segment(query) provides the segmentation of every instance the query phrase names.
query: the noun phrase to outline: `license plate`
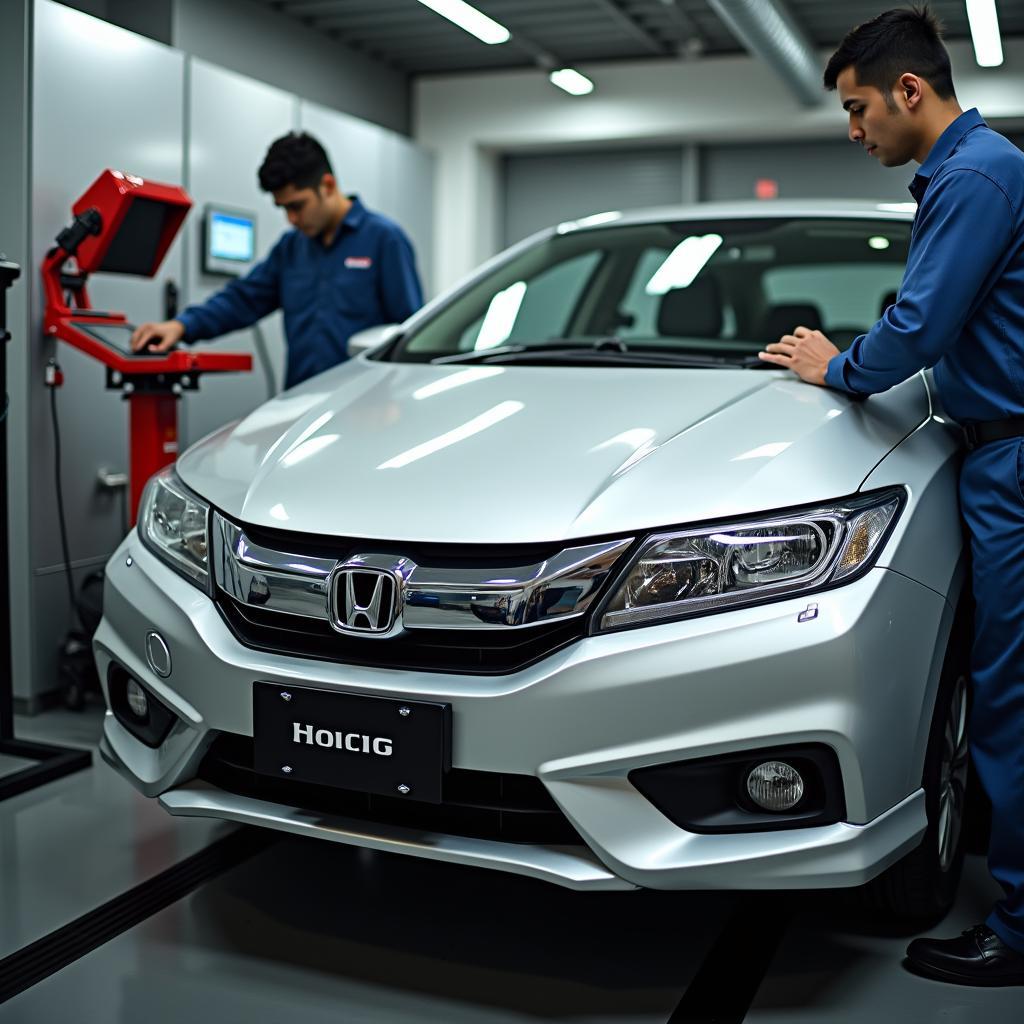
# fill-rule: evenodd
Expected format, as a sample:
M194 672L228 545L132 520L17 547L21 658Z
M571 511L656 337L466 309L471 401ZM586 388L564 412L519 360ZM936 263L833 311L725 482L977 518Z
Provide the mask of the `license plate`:
M433 803L441 802L443 777L450 767L450 704L376 697L319 689L256 681L253 692L254 768L259 772L279 778Z

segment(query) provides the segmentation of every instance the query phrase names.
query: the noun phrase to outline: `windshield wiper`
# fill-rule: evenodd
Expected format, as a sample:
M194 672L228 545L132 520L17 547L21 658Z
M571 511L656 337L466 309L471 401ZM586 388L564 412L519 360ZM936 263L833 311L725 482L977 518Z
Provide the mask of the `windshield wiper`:
M609 350L598 350L576 346L556 348L542 348L533 346L514 351L492 351L486 358L476 358L473 362L494 365L519 365L602 366L609 365L643 367L705 368L710 369L740 368L741 364L735 360L691 353L666 352L661 353Z
M777 365L761 360L758 356L733 353L727 355L708 352L682 351L640 344L630 345L616 335L595 339L583 336L558 338L536 343L516 343L433 358L430 363L435 365L483 363L504 364L523 364L598 365L669 366L689 368L719 368L778 369Z
M590 338L559 338L540 343L518 343L433 358L430 363L439 365L464 363L487 362L492 357L525 353L562 352L586 352L605 351L624 352L628 351L626 344L618 337L608 336L594 340Z
M430 361L434 364L451 364L480 363L500 365L527 364L558 365L613 365L647 367L720 368L773 369L775 365L761 360L756 356L735 354L725 355L648 348L642 349L628 348L618 339L603 339L597 344L585 345L557 343L504 345L490 349L439 357Z

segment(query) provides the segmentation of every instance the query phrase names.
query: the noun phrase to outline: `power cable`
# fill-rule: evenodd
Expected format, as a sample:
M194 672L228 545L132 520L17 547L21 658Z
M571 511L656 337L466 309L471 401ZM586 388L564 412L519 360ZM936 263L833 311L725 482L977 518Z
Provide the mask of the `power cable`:
M84 633L88 635L74 591L74 584L70 557L63 498L61 466L61 442L56 400L57 378L60 372L56 364L52 363L54 370L53 383L49 371L47 377L47 385L50 390L50 405L54 436L54 463L57 506L64 570L72 613Z

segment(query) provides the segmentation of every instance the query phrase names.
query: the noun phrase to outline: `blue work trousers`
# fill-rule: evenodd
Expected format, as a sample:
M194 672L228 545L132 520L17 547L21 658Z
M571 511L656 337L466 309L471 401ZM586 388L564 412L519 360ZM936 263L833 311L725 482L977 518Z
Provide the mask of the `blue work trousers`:
M994 807L989 859L990 871L1005 893L986 923L1011 947L1024 953L1024 438L989 443L967 454L960 480L960 499L971 540L976 618L972 658L973 706L970 723L971 748L980 780Z

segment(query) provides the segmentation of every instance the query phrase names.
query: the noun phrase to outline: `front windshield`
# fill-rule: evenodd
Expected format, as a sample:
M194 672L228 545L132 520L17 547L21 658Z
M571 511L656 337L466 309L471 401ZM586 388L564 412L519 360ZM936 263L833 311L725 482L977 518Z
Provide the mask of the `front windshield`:
M615 347L619 351L746 358L799 325L822 330L841 349L869 328L894 299L901 280L910 239L909 222L847 218L774 218L667 222L572 231L546 239L503 264L407 336L386 357L397 361L426 361L449 357L485 357L488 350Z

